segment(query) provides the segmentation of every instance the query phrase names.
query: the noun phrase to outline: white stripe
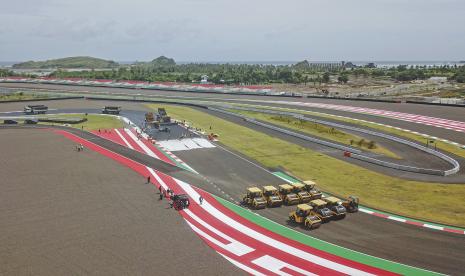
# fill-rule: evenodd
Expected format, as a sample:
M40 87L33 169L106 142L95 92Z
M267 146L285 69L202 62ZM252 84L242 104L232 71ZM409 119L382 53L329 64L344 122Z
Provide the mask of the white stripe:
M156 154L141 141L139 140L141 139L137 138L131 130L125 128L124 131L128 134L130 138L134 141L150 156L155 158L160 159Z
M233 264L247 272L253 275L258 276L266 276L266 275L259 272L237 261L224 255L220 253L217 254L219 254L229 261Z
M429 228L439 230L444 230L444 227L442 227L434 225L429 224L425 224L422 226Z
M251 262L255 264L270 271L279 275L288 276L292 276L292 274L284 273L286 272L281 271L281 269L286 267L287 268L304 275L317 275L301 269L292 265L286 263L282 261L268 255L264 255L264 256L257 258Z
M393 216L389 216L386 218L393 220L401 222L404 222L405 224L406 220L406 219L401 218Z
M201 224L210 230L214 229L214 233L230 242L229 244L225 244L212 237L186 220L186 221L190 226L193 230L203 237L207 239L218 246L238 256L242 256L256 250L248 246L235 240L219 231L208 224L202 221L205 224Z
M213 216L224 223L248 236L275 248L282 251L313 263L344 273L352 275L374 275L369 273L328 260L318 256L314 255L271 238L248 227L230 218L218 210L205 200L201 206L201 207ZM192 198L199 198L200 195L188 184L177 179L173 178L186 192Z
M124 142L130 149L134 149L132 146L125 138L118 130L119 129L114 129L115 131Z
M151 173L164 189L165 190L169 189L168 188L167 184L158 176L152 168L148 167L146 167L149 172Z
M374 212L363 208L359 208L359 211L369 214L373 214Z

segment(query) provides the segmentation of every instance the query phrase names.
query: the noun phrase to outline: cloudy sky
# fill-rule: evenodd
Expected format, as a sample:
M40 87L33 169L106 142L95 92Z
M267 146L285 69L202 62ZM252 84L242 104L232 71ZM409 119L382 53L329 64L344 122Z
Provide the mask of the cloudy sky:
M233 0L74 0L1 0L0 11L0 61L16 61L44 59L81 55L100 57L119 61L150 60L162 54L180 61L290 61L306 59L315 61L322 60L465 60L465 1L460 0Z

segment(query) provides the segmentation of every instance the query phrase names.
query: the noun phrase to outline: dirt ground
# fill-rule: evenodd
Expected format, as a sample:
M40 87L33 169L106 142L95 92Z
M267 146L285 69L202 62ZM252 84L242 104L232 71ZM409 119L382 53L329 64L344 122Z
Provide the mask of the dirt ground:
M167 201L159 202L154 186L145 184L143 177L111 160L94 152L86 151L79 153L74 150L74 143L61 136L45 130L19 129L2 129L0 136L0 275L117 275L121 274L132 275L238 275L240 271L207 246L189 227L175 211L168 208Z

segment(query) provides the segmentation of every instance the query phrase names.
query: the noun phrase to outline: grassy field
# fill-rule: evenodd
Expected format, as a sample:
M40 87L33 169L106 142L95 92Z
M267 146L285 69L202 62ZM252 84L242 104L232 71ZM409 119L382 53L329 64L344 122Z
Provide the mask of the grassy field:
M352 194L357 195L361 198L362 203L379 209L417 218L461 226L465 226L465 207L462 203L465 196L465 185L452 185L409 181L383 175L330 157L319 153L247 128L232 123L190 108L171 105L162 105L152 104L151 108L165 107L170 116L180 120L184 119L196 127L206 130L212 125L212 131L220 135L219 140L224 144L270 168L283 167L292 174L302 179L312 179L316 181L321 189L344 197Z
M41 116L39 117L68 118L87 118L88 120L81 124L70 124L71 127L82 129L89 131L94 130L102 129L123 128L123 122L115 117L102 115L92 114L84 115L86 114L61 114L59 115L53 115ZM43 124L51 124L49 123L40 123Z
M4 101L23 100L38 99L47 98L47 96L34 94L30 94L21 92L14 92L16 93L0 94L0 101Z
M350 118L344 118L333 116L329 114L317 112L308 111L296 109L273 107L262 108L264 106L252 105L248 105L240 104L240 106L259 108L266 109L274 110L278 110L297 113L310 115L318 117L331 119L336 121L345 122L361 126L365 126L374 129L378 130L414 140L420 143L420 144L424 144L426 140L424 136L396 129L378 125L374 123L358 121ZM457 155L465 158L465 149L461 148L457 146L437 140L436 142L437 148Z
M236 112L246 116L250 117L284 127L303 132L332 141L351 146L356 147L375 153L381 154L393 158L400 159L399 156L385 148L374 143L372 145L369 140L364 140L363 138L334 128L319 124L306 121L301 121L289 116L284 116L260 113L259 112L243 111L236 111Z

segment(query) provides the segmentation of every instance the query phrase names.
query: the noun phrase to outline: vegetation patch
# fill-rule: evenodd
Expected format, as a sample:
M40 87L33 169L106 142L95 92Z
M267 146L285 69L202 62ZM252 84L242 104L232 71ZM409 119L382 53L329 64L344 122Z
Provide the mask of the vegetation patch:
M59 115L51 115L41 116L38 118L52 118L65 120L70 118L77 119L87 119L87 121L81 123L75 124L70 124L71 127L77 128L89 131L101 129L105 129L122 128L124 123L116 117L112 116L93 114L61 114ZM45 124L50 125L50 123L42 123Z
M314 179L323 190L345 197L352 194L359 196L363 204L391 212L420 219L465 227L465 205L462 204L465 197L465 185L456 185L410 181L384 175L368 170L276 138L227 121L190 108L171 105L150 104L149 107L153 108L164 107L172 117L190 122L195 127L210 131L209 126L213 127L211 131L219 135L221 143L253 159L267 167L272 168L283 167L292 174L302 179Z
M14 101L23 100L40 99L44 99L49 97L45 95L40 95L32 93L16 92L12 93L10 93L0 94L0 101Z
M243 115L267 122L284 127L310 134L310 135L333 141L342 144L355 147L375 153L384 155L393 158L400 159L399 156L387 149L379 145L375 141L371 141L355 135L339 130L335 128L316 123L296 119L290 116L273 115L249 111L240 111L230 110L239 113Z

